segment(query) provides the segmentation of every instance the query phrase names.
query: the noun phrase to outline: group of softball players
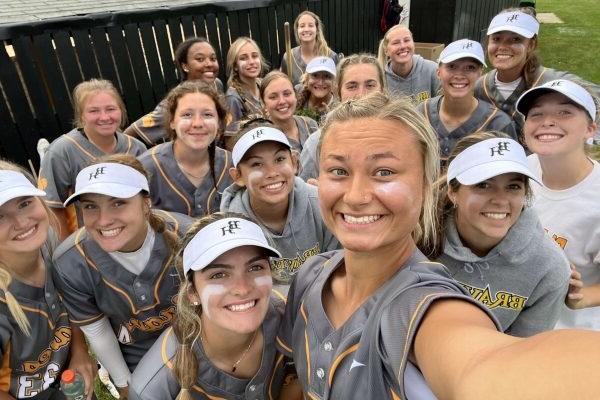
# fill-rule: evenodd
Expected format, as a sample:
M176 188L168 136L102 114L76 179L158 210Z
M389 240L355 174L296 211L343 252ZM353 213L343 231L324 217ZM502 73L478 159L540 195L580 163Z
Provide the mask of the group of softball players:
M125 105L111 81L95 79L78 84L73 93L75 129L55 139L43 156L37 182L25 169L5 160L0 165L0 399L64 399L58 387L62 371L73 368L84 377L86 397L91 400L98 361L108 371L121 397L144 400L237 399L338 399L599 398L600 313L600 166L588 153L597 131L599 87L572 74L543 67L537 55L539 24L531 8L502 10L490 23L484 45L466 38L447 44L436 63L417 56L411 31L401 24L386 31L377 54L339 55L326 44L321 18L308 10L299 14L293 26L297 46L283 56L281 71L269 71L257 42L245 36L234 40L227 55L227 86L218 79L219 66L214 48L205 38L189 38L178 46L174 58L182 80L152 111L127 127Z

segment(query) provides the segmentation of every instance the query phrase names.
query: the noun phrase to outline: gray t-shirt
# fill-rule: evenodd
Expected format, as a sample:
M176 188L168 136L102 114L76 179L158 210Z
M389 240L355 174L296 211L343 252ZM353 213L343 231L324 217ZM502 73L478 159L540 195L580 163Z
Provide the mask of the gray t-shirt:
M438 65L434 62L423 58L419 55L413 55L413 66L410 72L406 77L402 77L396 74L392 69L391 62L388 62L385 69L385 74L388 91L393 96L409 96L417 103L421 102L437 95L440 89L440 83L437 74Z

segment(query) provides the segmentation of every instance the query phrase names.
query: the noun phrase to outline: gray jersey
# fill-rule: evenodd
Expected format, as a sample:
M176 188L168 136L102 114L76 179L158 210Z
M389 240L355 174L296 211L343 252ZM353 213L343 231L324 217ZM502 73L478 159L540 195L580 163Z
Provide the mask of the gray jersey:
M31 327L31 336L27 337L20 329L8 309L4 292L0 290L0 365L0 391L6 392L15 398L23 399L27 398L46 399L53 395L53 389L48 387L58 385L61 372L66 369L71 341L71 329L66 310L60 300L51 278L52 265L48 251L44 248L43 253L47 271L45 288L37 288L13 279L9 287L10 292L21 306Z
M390 60L385 67L385 76L388 90L391 95L396 96L410 96L417 104L429 98L436 96L440 90L440 83L437 74L437 70L438 66L435 62L425 59L419 55L412 55L413 65L411 72L405 77L398 76L392 69Z
M304 61L301 56L301 51L299 45L291 49L292 57L292 72L291 79L294 86L301 83L302 76L305 72L307 64ZM285 73L289 76L288 70L287 53L284 53L281 64L281 71ZM330 51L328 57L332 58L335 64L337 65L339 61L339 56L334 51Z
M600 98L600 86L586 81L575 75L567 72L559 71L553 69L540 66L535 72L532 85L528 87L523 79L509 97L505 99L495 85L496 69L491 70L479 79L476 85L475 92L475 96L483 100L492 104L503 111L514 119L516 127L517 133L521 139L525 119L516 109L515 103L524 92L532 87L536 87L542 85L547 82L557 79L567 79L579 84L586 88L595 98Z
M159 143L169 141L169 134L166 128L166 123L165 119L166 115L165 104L164 98L156 107L154 110L140 118L125 129L124 133L128 135L136 137L143 141L146 146L151 147ZM215 87L218 93L222 95L223 93L223 83L217 78L215 81Z
M260 368L251 379L243 379L234 377L214 366L206 355L200 342L196 342L193 350L198 362L198 372L197 377L190 393L195 400L221 399L244 400L276 399L278 395L285 376L286 358L278 352L274 344L284 307L284 302L273 295L262 328L264 346ZM129 391L129 395L132 400L168 400L175 399L180 390L180 386L176 380L172 370L174 358L179 342L172 328L168 328L161 336L140 362L132 376Z
M476 132L492 130L503 132L509 135L514 139L517 139L515 128L513 121L507 114L483 100L478 100L478 105L467 120L460 126L450 132L448 131L441 120L439 113L443 96L439 96L426 100L418 106L418 110L424 115L427 120L437 133L438 139L440 143L440 156L444 159L449 157L453 149L458 141L465 136Z
M232 116L232 122L238 121L251 114L263 114L263 105L262 100L248 93L241 93L234 87L229 87L225 95L225 102L228 110ZM226 131L231 133L232 128L227 127Z
M559 317L567 291L570 273L569 263L564 253L545 233L535 211L531 208L526 208L502 240L485 256L479 257L463 244L451 215L446 222L446 237L444 245L444 253L438 258L449 270L452 277L466 288L473 298L489 308L499 321L503 331L514 336L524 337L533 335L553 328Z
M49 206L55 208L63 208L63 203L74 191L77 174L84 168L91 164L98 158L107 154L87 139L81 130L74 129L54 140L43 158L39 174L38 186L48 194L44 199ZM114 153L130 154L136 157L147 150L143 143L136 139L118 132L116 136L117 142ZM80 227L82 224L82 219L78 210L77 217Z
M228 170L232 166L230 153L216 146L214 165L214 171L216 179L216 185L210 170L198 187L194 186L185 175L176 162L173 150L173 142L168 142L153 147L138 158L150 175L149 184L153 207L167 211L173 211L195 217L202 216L218 211L223 191L232 183Z
M321 136L321 130L319 129L309 136L305 143L300 156L301 169L299 175L299 177L306 181L310 178L318 179L319 173L319 160L318 147Z
M58 247L54 255L55 268L53 276L57 287L60 292L73 324L83 326L96 322L103 317L107 317L119 342L123 356L131 372L163 330L169 326L175 313L175 298L179 285L179 279L173 262L169 263L169 253L164 235L157 233L149 262L138 276L133 274L118 263L91 238L84 228L75 232ZM191 222L190 217L156 210L165 220L170 229L177 232L180 237Z
M298 273L290 288L285 314L277 340L277 345L286 356L293 356L298 377L307 398L324 400L331 399L407 399L407 393L405 372L420 322L434 300L453 298L475 304L487 313L486 309L469 297L461 286L450 278L442 265L430 262L417 250L401 268L353 313L339 329L334 329L329 322L322 303L323 289L333 273L344 262L344 250L319 255L310 259ZM413 374L408 381L415 380Z
M298 130L298 141L294 139L288 138L290 144L293 150L296 150L299 155L302 151L304 145L312 133L318 130L318 125L316 121L311 118L304 116L300 116L294 115L293 118Z
M277 283L289 284L292 278L307 259L315 254L339 248L339 243L325 225L322 219L318 202L317 187L307 184L299 178L295 176L293 189L290 194L290 198L286 220L283 231L279 233L273 232L261 224L251 207L249 195L247 190L234 184L225 191L221 205L221 211L238 212L251 218L261 226L270 243L282 254L282 258L272 259L272 273Z

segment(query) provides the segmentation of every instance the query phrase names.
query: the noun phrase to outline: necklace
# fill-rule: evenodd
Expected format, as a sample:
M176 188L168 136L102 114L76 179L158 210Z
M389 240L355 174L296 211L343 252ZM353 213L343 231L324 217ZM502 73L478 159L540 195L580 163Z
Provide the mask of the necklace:
M248 353L253 344L258 333L259 329L257 329L254 334L248 346L243 352L238 360L232 365L232 369L231 371L232 373L236 371L237 367L239 364L245 357ZM205 342L201 331L200 338L200 340L204 346Z

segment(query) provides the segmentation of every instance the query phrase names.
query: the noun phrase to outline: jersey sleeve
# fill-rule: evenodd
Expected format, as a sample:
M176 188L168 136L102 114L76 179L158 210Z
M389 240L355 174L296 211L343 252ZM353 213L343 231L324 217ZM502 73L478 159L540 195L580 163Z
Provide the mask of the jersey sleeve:
M10 322L5 314L3 309L3 313L0 314L0 365L4 365L4 356L9 346L12 330ZM2 297L4 298L4 293L2 293ZM2 375L0 372L0 376Z
M87 325L100 319L104 315L97 306L93 289L96 285L88 277L87 271L82 271L86 266L80 264L75 260L67 260L66 256L54 261L53 276L54 283L62 297L63 303L67 309L71 322L77 325Z
M67 155L59 138L52 144L42 160L38 182L38 187L46 192L45 202L51 207L56 208L63 208L63 202L67 199L74 184L71 180L70 175L70 168Z
M143 141L146 146L152 146L166 140L168 135L164 123L164 115L165 113L163 104L161 101L153 111L143 116L125 129L124 133L130 136L136 137Z
M129 387L129 398L133 400L171 400L176 398L180 390L180 386L177 382L170 366L174 359L177 343L171 328L168 328L157 340L140 361L132 375Z
M232 115L233 121L237 121L241 119L244 113L244 106L242 100L237 93L237 91L229 90L225 97L225 101L227 108Z

